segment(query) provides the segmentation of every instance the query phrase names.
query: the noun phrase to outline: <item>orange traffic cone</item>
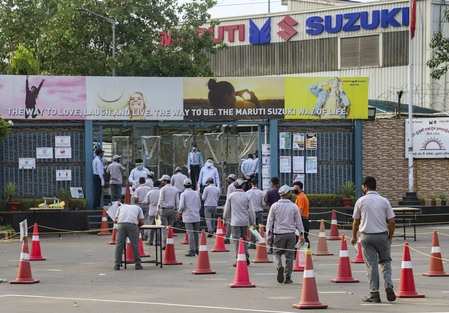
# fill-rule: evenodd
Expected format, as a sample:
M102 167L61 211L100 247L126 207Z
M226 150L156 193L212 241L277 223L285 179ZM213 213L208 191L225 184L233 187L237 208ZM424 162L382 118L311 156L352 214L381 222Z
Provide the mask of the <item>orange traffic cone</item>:
M39 280L37 280L33 279L31 270L31 266L29 262L29 260L28 239L25 237L22 242L22 244L19 262L16 278L14 281L10 281L10 284L30 284L39 283Z
M232 288L252 288L256 286L250 282L247 262L245 250L245 246L244 242L241 237L239 241L239 246L236 265L236 269L234 278L234 282L229 286Z
M353 260L350 262L357 264L365 263L363 256L362 249L362 247L360 239L359 239L357 243L357 254Z
M273 263L268 258L266 247L265 234L265 226L260 224L259 228L261 237L265 239L262 242L256 243L256 256L254 260L252 261L255 263Z
M444 277L449 276L449 273L444 272L444 268L442 260L441 247L440 249L439 243L438 232L434 230L433 234L432 239L431 258L430 256L429 272L423 274L424 276L435 277Z
M340 258L339 259L339 263L338 267L337 276L336 278L331 280L332 282L339 283L357 283L360 281L353 278L350 263L347 244L345 236L342 236L341 242L341 246L339 254Z
M126 204L131 204L131 188L128 184L125 189L125 193L124 202Z
M142 237L141 233L139 231L138 248L139 257L149 257L150 255L145 253L144 248Z
M401 264L400 281L400 288L398 298L424 298L425 296L416 292L414 280L413 270L410 253L409 246L405 241L403 249L403 256Z
M111 240L109 243L109 245L114 245L116 244L117 232L117 223L116 225L114 222L113 227L112 233Z
M183 240L181 242L182 245L187 245L189 244L188 239L188 235L187 231L185 231Z
M100 227L100 231L98 234L99 236L106 235L110 235L109 227L108 222L106 210L103 209L102 212L101 223Z
M175 252L174 242L173 235L173 230L169 225L167 228L167 235L165 252L164 256L163 265L182 265L182 263L181 262L177 262Z
M314 252L314 255L319 256L329 256L334 255L328 251L325 229L324 220L321 220L320 223L319 240L318 238L317 250L315 254Z
M226 248L224 241L225 243L225 236L226 232L224 230L224 226L222 221L220 217L217 220L217 227L215 239L215 244L213 249L212 252L226 252L230 251Z
M340 240L341 238L339 234L338 228L338 224L336 212L335 210L332 210L331 221L330 235L326 238L329 240Z
M192 273L196 275L212 274L216 274L216 272L212 271L210 265L208 253L208 249L205 231L204 230L201 232L200 239L199 252L197 264L196 268Z
M29 260L32 261L43 261L46 259L42 256L41 252L40 241L39 236L38 225L36 222L33 227L32 244L31 250L31 254Z
M125 254L126 262L127 263L131 264L135 262L134 252L133 251L133 247L128 237L126 240L126 256Z
M296 272L303 272L304 270L304 255L305 251L300 249L297 249L296 251L296 255L295 262L293 267L293 271Z
M294 304L292 308L301 309L325 309L329 306L321 304L320 302L313 269L312 256L310 249L305 251L305 268L303 276L303 284L301 292L300 301L298 304Z

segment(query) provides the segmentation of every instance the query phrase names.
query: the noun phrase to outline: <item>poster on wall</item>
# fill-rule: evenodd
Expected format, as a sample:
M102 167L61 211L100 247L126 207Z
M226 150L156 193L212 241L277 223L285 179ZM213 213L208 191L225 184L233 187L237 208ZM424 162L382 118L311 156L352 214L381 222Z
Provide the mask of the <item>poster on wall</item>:
M0 116L6 119L50 120L80 120L84 119L84 112L86 101L86 90L85 77L69 76L35 76L13 75L0 75L0 99L2 99L0 106Z
M58 147L71 147L71 137L69 136L55 136L55 146Z
M306 149L309 150L317 150L318 141L317 138L317 134L315 133L308 133L306 136Z
M309 174L317 174L318 172L318 166L317 157L313 156L306 158L306 173Z
M271 149L271 145L269 144L262 144L262 155L269 156L270 154Z
M51 147L39 147L37 148L36 149L36 158L39 159L53 159L53 148Z
M421 118L417 119L413 119L413 154L414 158L449 158L449 118ZM406 124L405 123L406 129L405 156L407 159L408 143L410 139L409 132L409 123L407 119Z
M70 170L56 170L56 181L71 181L72 179L72 171Z
M293 156L293 173L304 173L304 156Z
M268 177L264 177L262 180L262 186L263 190L269 190L271 187L271 179Z
M305 144L305 137L303 133L294 133L293 136L293 149L296 150L304 150Z
M289 156L280 156L280 157L279 167L280 173L291 173L291 157Z
M71 148L63 147L56 147L55 150L55 159L68 159L72 158L72 150Z
M82 187L70 187L70 189L71 197L75 199L80 199L84 198L84 195Z
M18 163L19 170L20 169L35 169L36 167L36 159L34 158L19 158Z
M279 149L290 149L291 147L291 133L289 132L280 132L279 135Z

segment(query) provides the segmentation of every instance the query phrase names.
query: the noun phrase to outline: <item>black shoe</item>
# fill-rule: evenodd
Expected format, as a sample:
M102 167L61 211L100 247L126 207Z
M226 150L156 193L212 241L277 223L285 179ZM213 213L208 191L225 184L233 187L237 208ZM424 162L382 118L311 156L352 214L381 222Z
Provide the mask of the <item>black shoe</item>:
M293 282L290 277L286 277L284 283L285 284L292 284Z
M118 271L120 270L120 266L119 265L115 265L113 268L113 270Z
M396 296L393 288L386 288L385 290L386 292L387 300L391 302L395 301L396 300Z
M230 240L229 239L225 239L224 242L226 244L230 244Z
M371 292L370 295L362 299L363 302L368 303L381 303L380 295L379 292Z
M189 253L184 256L188 257L195 257L195 253Z
M277 271L277 279L278 283L284 283L284 269L283 267L279 267Z
M247 262L247 266L251 265L250 264L250 260L249 257L247 257L246 262Z
M135 270L143 270L143 268L141 264L135 264Z
M213 234L210 233L206 236L209 238L213 237Z

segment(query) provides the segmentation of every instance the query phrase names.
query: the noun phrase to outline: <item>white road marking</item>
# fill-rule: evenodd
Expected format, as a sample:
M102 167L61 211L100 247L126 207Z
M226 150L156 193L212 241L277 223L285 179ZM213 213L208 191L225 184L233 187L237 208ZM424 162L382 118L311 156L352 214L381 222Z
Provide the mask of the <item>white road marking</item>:
M60 269L47 269L48 272L62 272L62 270Z
M206 309L213 310L237 311L246 312L269 313L296 313L291 311L279 311L259 309L241 308L226 307L197 305L181 304L172 303L154 302L137 301L115 300L88 298L63 297L49 296L29 295L25 295L11 294L9 295L0 295L0 298L30 298L39 299L58 300L67 301L90 302L112 303L121 304L127 304L146 305L186 308Z
M321 291L318 293L323 294L349 294L349 295L354 293L347 291Z
M363 303L359 305L366 306L390 306L393 304L385 303Z
M271 297L267 297L267 299L272 300L288 300L295 299L294 297L284 296L275 296Z
M96 275L101 276L106 276L106 274L104 273L99 273Z
M273 276L277 274L273 272L267 273L263 273L264 272L260 273L255 273L252 275L259 276Z

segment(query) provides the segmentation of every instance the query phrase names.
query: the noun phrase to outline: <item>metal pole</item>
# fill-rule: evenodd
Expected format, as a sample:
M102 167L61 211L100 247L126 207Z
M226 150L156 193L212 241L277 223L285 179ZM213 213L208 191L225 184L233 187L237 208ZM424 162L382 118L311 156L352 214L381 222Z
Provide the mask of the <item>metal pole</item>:
M268 13L271 13L271 0L268 0Z
M409 45L409 56L408 79L409 79L408 84L409 88L408 119L409 124L408 127L409 136L408 149L408 192L414 192L414 173L413 150L413 114L414 92L414 69L413 65L414 61L413 45L413 41L410 36Z
M116 52L116 38L115 31L116 23L114 20L112 23L112 50L113 62L114 62L112 70L112 76L115 76L116 72L115 70Z

